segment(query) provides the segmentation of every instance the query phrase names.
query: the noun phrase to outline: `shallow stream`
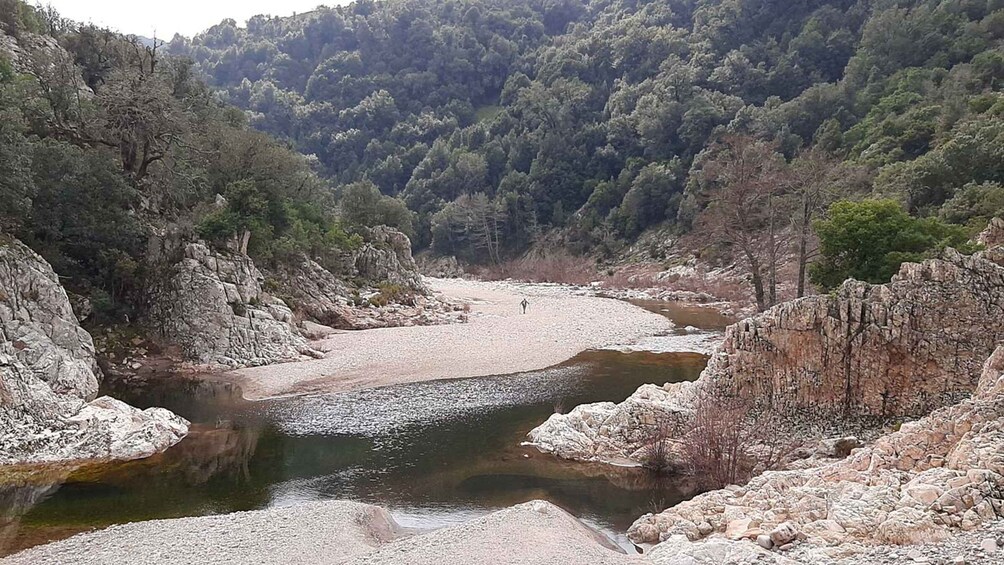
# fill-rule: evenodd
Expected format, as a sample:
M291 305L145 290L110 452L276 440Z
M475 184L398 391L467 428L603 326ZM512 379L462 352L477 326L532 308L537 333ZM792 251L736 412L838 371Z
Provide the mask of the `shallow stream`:
M557 367L523 374L418 383L341 394L248 402L232 384L175 377L108 383L104 392L140 407L164 406L194 422L191 434L165 453L143 460L41 475L0 487L0 555L84 531L122 522L232 512L312 500L338 498L369 502L389 508L402 525L429 528L461 522L497 509L533 499L551 500L626 546L623 533L637 516L693 496L694 489L684 477L656 478L642 470L608 468L560 461L519 445L526 433L557 409L568 409L586 402L623 400L642 384L695 380L706 361L698 354L588 351ZM718 329L717 319L698 316L677 323Z

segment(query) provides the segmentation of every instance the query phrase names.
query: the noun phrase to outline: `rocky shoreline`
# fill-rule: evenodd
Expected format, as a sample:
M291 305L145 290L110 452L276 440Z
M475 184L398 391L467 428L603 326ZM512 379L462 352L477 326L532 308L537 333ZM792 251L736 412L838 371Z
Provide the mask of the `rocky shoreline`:
M158 408L140 410L107 396L96 398L100 376L91 336L80 327L66 294L52 268L38 255L15 239L0 241L0 465L17 465L142 458L167 448L181 440L188 432L188 422L166 410Z

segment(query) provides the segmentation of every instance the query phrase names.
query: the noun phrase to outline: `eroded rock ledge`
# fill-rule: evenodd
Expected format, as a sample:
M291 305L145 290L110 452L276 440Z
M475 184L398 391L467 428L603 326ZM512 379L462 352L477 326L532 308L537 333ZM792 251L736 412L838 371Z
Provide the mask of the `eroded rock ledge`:
M871 446L855 450L847 459L817 468L767 472L743 486L711 491L658 514L642 516L627 533L635 543L671 542L667 544L689 552L690 542L736 543L797 550L798 561L840 557L874 544L915 544L942 541L956 532L974 530L1001 518L1004 490L1004 353L1003 345L987 360L973 397L904 425L899 431L882 437Z
M948 249L941 258L903 266L892 282L879 286L848 280L837 292L788 302L727 328L724 341L697 382L662 386L646 385L620 405L602 403L577 407L568 414L556 414L529 433L529 439L543 450L571 459L605 461L636 459L636 454L653 441L655 425L668 425L677 431L687 424L698 390L714 395L750 399L763 408L787 415L798 430L820 433L874 428L879 424L928 414L933 409L952 404L968 396L975 389L981 364L1004 338L1004 267L990 260L995 250L969 257Z
M20 242L0 235L0 337L0 465L108 459L131 459L149 456L174 444L187 434L188 422L163 409L153 408L142 411L109 397L96 398L100 373L94 357L94 347L90 335L80 327L56 275L44 260Z

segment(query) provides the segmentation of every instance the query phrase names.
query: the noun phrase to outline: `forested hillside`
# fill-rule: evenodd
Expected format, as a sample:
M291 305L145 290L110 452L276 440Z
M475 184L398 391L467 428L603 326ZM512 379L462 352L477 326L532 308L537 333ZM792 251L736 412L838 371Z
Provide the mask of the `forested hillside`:
M834 200L872 195L898 200L910 214L960 223L979 222L1004 209L1004 49L1004 0L676 0L653 2L634 0L396 0L364 1L287 18L255 17L243 28L228 20L189 40L176 36L170 51L192 57L213 83L250 114L253 127L292 140L301 151L317 156L325 173L345 192L399 196L416 213L415 244L475 260L496 261L524 250L537 235L558 228L572 250L614 251L652 226L668 223L681 233L702 229L740 248L741 240L720 224L730 204L751 210L757 240L773 239L778 230L809 233L812 220ZM734 187L742 154L760 164L744 185L759 196L727 198L720 192Z
M157 280L157 269L169 264L184 242L200 237L251 256L265 265L307 253L321 261L359 243L359 235L350 235L336 216L331 188L314 173L312 161L266 134L248 127L245 113L221 102L186 59L171 56L155 46L102 29L67 21L51 10L33 8L17 0L0 1L0 232L20 239L47 259L70 290L90 298L100 321L128 321L143 313L147 283Z

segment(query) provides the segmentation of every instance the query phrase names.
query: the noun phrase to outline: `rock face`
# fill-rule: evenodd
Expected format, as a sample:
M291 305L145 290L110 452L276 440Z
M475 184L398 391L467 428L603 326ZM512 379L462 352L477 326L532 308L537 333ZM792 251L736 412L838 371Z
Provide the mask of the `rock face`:
M692 385L645 386L621 405L602 404L579 407L565 415L555 415L530 433L530 439L541 448L567 458L589 460L614 460L635 455L653 438L653 425L667 423L677 429L687 417L698 389L709 394L748 399L791 418L797 428L821 432L868 428L890 420L921 416L968 396L975 388L981 364L1004 338L1004 267L989 259L996 248L969 258L949 249L942 258L904 265L892 282L881 286L847 280L835 294L815 296L785 303L727 328L723 345L714 353L699 380Z
M98 372L91 336L79 326L56 275L43 259L17 240L5 239L0 243L0 464L35 463L71 460L107 459L132 459L147 456L173 445L187 433L187 422L164 409L155 408L141 411L108 397L95 398L98 388Z
M160 284L152 290L148 325L161 337L180 346L186 357L195 362L233 367L265 364L298 358L303 353L309 354L305 339L296 332L291 311L284 302L262 289L264 278L248 256L211 250L202 243L190 243L185 247L183 258L168 269Z
M462 306L432 297L415 271L398 271L394 269L415 269L413 264L373 259L389 252L377 250L371 246L362 251L360 257L365 256L389 269L396 274L390 278L399 282L377 281L397 286L391 289L397 294L387 299L381 289L361 292L350 290L345 282L316 262L306 257L296 264L287 264L270 271L288 305L304 317L331 328L352 330L416 325L433 325L458 321ZM318 333L302 321L300 325L307 337L315 337ZM410 250L398 251L410 260Z
M425 291L418 269L411 252L411 243L408 237L401 232L385 226L378 226L370 229L370 239L353 256L353 266L359 277L376 282L387 282L407 287L419 291Z
M1004 246L1004 218L994 218L989 221L987 228L976 237L976 242L988 248L999 247Z
M364 234L364 243L357 249L345 254L337 265L330 269L347 279L357 279L371 285L386 283L403 286L422 293L427 292L411 252L411 241L404 233L386 226L377 226L370 228L366 228Z
M745 486L708 492L656 515L642 516L627 533L635 543L654 543L681 535L694 542L706 538L721 543L729 540L748 545L765 533L776 543L802 539L809 546L824 548L855 542L862 544L914 544L944 540L954 532L974 530L1004 516L1004 345L987 360L972 398L938 410L917 421L904 424L900 430L881 438L869 447L854 450L847 459L817 468L764 473Z
M815 296L783 304L728 328L723 346L711 360L702 378L721 392L762 400L766 406L789 413L801 412L805 419L821 423L832 419L863 418L884 419L919 416L967 396L975 387L980 365L1004 337L1004 268L981 257L967 257L948 249L944 257L919 264L905 263L891 283L879 286L849 280L833 295Z

